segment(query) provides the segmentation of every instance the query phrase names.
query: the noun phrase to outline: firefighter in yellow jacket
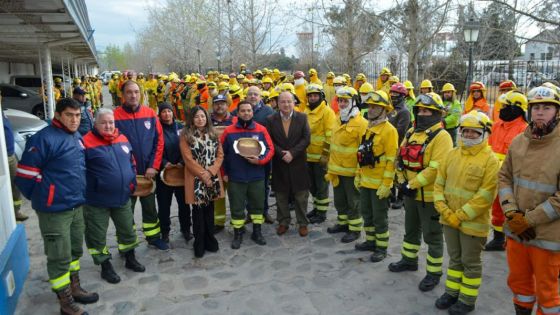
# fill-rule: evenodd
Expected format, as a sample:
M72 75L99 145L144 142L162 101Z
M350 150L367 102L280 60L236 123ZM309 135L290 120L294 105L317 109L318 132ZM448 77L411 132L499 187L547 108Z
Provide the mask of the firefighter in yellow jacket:
M466 314L474 310L482 278L482 267L481 254L489 232L491 206L496 193L497 183L496 179L499 168L499 162L488 145L488 138L491 131L491 120L484 114L476 111L472 111L461 117L459 126L458 145L441 161L434 187L434 201L435 207L440 216L439 220L443 228L449 260L444 294L436 300L435 305L438 309L449 309L449 314L456 315Z
M331 182L333 186L334 198L334 204L338 214L338 222L333 226L328 228L327 232L332 234L337 233L347 233L342 237L341 242L346 243L352 242L359 238L362 227L362 219L359 208L360 202L360 194L354 183L358 165L358 161L357 157L358 147L367 128L368 121L360 115L360 111L358 107L358 94L353 88L343 87L336 93L340 110L338 116L337 125L333 130L332 134L326 180Z
M304 110L307 115L311 133L311 142L307 149L307 158L309 175L311 183L310 192L313 197L314 208L307 215L311 223L321 223L325 221L329 203L329 193L328 184L325 179L327 163L328 162L332 132L336 125L336 116L332 109L326 104L322 87L316 84L309 84L306 89L307 99L307 108Z
M440 96L432 92L419 95L413 109L416 119L413 127L407 133L399 149L397 174L399 183L404 196L405 218L405 233L401 252L402 256L401 261L389 264L389 270L393 272L414 271L418 269L418 255L422 237L428 245L428 251L426 264L427 274L418 286L421 291L430 291L438 284L442 273L443 251L443 241L442 228L438 220L439 215L434 206L433 197L433 186L439 165L453 147L452 139L448 133L444 131L441 121L444 107Z
M354 247L358 250L374 251L369 259L373 262L380 262L386 257L389 239L388 212L389 203L387 199L390 195L395 175L395 162L398 146L398 131L388 120L388 115L393 109L389 96L382 90L367 93L362 99L362 103L367 104L368 129L361 140L358 152L359 168L356 183L360 188L360 210L364 220L364 230L366 237L366 241Z

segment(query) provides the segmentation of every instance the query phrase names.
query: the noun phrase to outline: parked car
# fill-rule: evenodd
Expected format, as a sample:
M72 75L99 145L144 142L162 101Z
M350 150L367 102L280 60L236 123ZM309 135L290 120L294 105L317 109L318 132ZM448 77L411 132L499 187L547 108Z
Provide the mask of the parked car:
M6 84L0 84L0 89L2 96L2 103L4 108L16 109L35 115L41 119L45 118L44 106L42 97L36 92L16 85Z
M3 109L6 115L12 126L14 134L15 142L15 153L19 161L25 148L26 141L33 135L48 125L46 122L40 119L36 116L30 114L19 110L9 109Z
M10 77L10 84L15 85L29 89L34 91L39 92L42 85L41 77L37 75L14 75ZM62 74L53 74L53 79L58 78L63 79ZM71 84L70 78L66 76L65 85L68 86Z
M111 78L114 73L115 75L115 73L120 75L121 72L119 71L103 71L100 75L101 78L104 85L108 85L109 81Z

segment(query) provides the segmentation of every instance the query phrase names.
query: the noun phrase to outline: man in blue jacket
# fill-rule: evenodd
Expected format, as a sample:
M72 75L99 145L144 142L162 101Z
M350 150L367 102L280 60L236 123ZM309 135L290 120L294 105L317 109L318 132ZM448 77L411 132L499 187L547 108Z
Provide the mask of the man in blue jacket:
M232 249L240 249L245 220L245 207L246 205L253 224L253 232L251 239L261 246L266 244L261 232L261 226L264 221L263 213L265 193L264 185L265 179L265 165L269 163L274 153L274 148L270 137L265 127L253 121L253 106L247 101L241 101L237 106L238 118L235 124L226 127L220 139L224 153L224 180L228 182L228 195L230 203L231 223L234 228L234 239L231 245ZM264 152L258 156L252 156L244 157L237 153L234 145L240 138L252 138L258 140L261 146L264 146Z
M80 285L79 273L80 267L79 259L83 253L84 221L82 207L85 201L86 175L83 143L81 135L77 132L80 121L80 105L72 98L63 98L56 104L55 115L51 124L34 135L28 140L21 160L17 167L15 182L23 195L32 201L32 207L38 215L40 232L44 242L44 248L47 259L47 270L52 290L57 294L62 314L83 314L83 310L74 302L93 303L98 300L98 294L85 291Z
M132 147L125 136L119 133L115 126L113 110L104 108L100 108L96 113L94 128L84 136L86 167L86 203L84 207L85 231L86 244L95 264L101 266L101 277L110 283L120 283L120 278L114 270L110 261L111 255L106 246L106 236L110 217L113 221L116 231L119 252L124 253L126 261L125 267L136 272L144 272L146 268L136 260L134 250L138 245L137 235L133 225L133 215L131 208L130 195L134 192L136 185L136 172L132 151Z
M91 105L90 101L86 99L87 92L78 85L73 91L72 98L77 101L80 105L81 113L80 125L78 131L82 136L88 133L93 127L93 118Z
M161 166L164 147L164 140L162 127L156 114L151 108L140 104L140 86L134 81L128 80L123 83L121 88L122 94L125 102L114 111L115 125L121 133L125 135L132 146L132 150L136 163L137 175L143 175L148 179L153 180ZM145 237L149 244L161 250L166 250L170 248L167 243L161 239L161 233L160 224L156 207L155 194L152 193L144 197L140 197L140 201L142 208L142 226ZM133 212L138 197L131 197Z

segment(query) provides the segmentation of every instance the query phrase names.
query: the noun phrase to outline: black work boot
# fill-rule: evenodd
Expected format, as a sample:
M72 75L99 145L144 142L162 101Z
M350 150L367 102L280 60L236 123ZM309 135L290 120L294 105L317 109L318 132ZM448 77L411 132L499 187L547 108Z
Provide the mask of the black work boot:
M435 303L436 308L443 310L450 308L453 305L458 301L458 296L453 296L447 293L445 293L437 299Z
M354 231L349 231L341 238L341 242L344 243L348 243L352 242L356 240L360 237L360 232Z
M450 315L463 315L467 314L471 312L475 309L475 306L466 304L461 301L457 301L454 305L450 307L448 311Z
M375 263L383 260L387 257L387 253L386 249L375 248L374 252L370 257L370 261Z
M115 284L120 282L121 280L117 273L115 272L113 267L109 259L108 259L101 263L101 277L111 284Z
M317 211L316 215L310 218L309 217L309 222L313 224L318 224L324 222L326 219L326 211Z
M340 233L344 232L348 232L348 225L344 225L336 224L331 227L327 228L327 232L330 234Z
M234 228L234 238L231 244L231 248L234 249L239 249L243 240L243 232L241 228Z
M80 273L76 272L71 274L71 282L70 286L72 294L74 301L80 303L85 304L96 303L99 299L99 295L94 292L89 292L81 287L80 282L79 274Z
M532 313L532 309L526 308L516 304L514 304L515 312L516 315L531 315Z
M374 251L376 248L376 241L372 240L370 240L357 244L355 244L355 249L359 251Z
M145 267L137 261L135 257L135 253L134 249L131 250L125 253L126 262L125 263L125 267L134 271L135 272L143 272L145 271Z
M309 220L310 219L316 215L318 211L316 208L313 208L313 210L307 213L306 216Z
M416 262L412 262L402 259L400 261L392 263L389 264L388 269L392 272L415 271L419 270L418 269L418 263Z
M422 280L419 284L419 290L425 292L430 291L434 289L436 285L438 285L440 281L440 276L428 273Z
M253 231L251 237L251 238L256 244L261 245L266 245L266 242L261 232L261 224L253 224Z
M484 249L486 251L504 251L505 249L504 244L505 246L505 237L503 232L501 232L494 230L493 234L494 236L493 240L491 241L487 244L486 245Z

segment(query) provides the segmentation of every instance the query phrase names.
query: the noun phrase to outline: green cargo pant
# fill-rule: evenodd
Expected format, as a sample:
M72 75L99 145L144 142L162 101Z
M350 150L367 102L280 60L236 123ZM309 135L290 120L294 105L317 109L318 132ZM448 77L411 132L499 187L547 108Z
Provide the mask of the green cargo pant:
M214 201L214 225L221 226L225 226L226 218L226 201L225 196L222 198L220 198ZM224 191L227 192L227 183L224 182Z
M56 292L64 290L70 283L70 273L78 272L80 269L79 259L83 254L84 220L82 206L65 211L57 212L44 212L36 211L38 216L40 232L44 242L44 251L47 257L47 270L52 290Z
M301 227L306 226L310 223L306 216L309 195L309 191L304 190L293 193L287 192L275 192L276 196L277 212L277 219L280 225L289 226L291 222L291 215L289 207L290 197L292 197L295 208L296 222Z
M442 227L439 221L439 214L435 209L433 202L428 202L416 201L415 199L405 196L404 200L405 212L405 234L401 252L403 259L416 263L418 260L418 250L419 252L422 237L428 246L427 265L427 272L432 275L441 276L442 272L443 252L443 242Z
M376 189L372 189L361 187L360 190L360 209L364 222L364 230L366 237L366 241L375 241L377 248L387 250L389 241L388 210L388 206L387 199L379 199Z
M119 252L127 252L138 246L138 241L135 229L133 227L133 216L130 209L131 205L130 199L126 204L121 207L111 208L103 208L86 205L84 206L85 232L85 238L86 244L95 264L98 265L111 258L111 255L106 245L106 240L107 230L109 223L109 217L113 221L116 231Z
M446 287L445 291L452 296L458 296L460 301L468 305L474 305L476 301L482 277L482 269L481 254L486 242L486 237L478 237L465 234L458 230L444 225L443 229L449 257L449 264L447 272Z
M245 222L245 208L247 207L251 219L254 224L264 224L264 215L263 217L264 207L265 189L264 180L253 181L248 183L234 182L229 182L228 190L229 204L230 202L231 222L232 226L237 229L243 227Z
M308 162L308 170L310 182L310 192L313 197L313 204L315 209L326 212L328 209L330 200L329 198L329 185L324 177L326 173L325 167L318 162Z
M154 193L144 197L139 197L141 205L142 211L142 227L146 240L150 241L152 240L159 239L161 231L160 226L158 215L156 208L156 202ZM131 196L131 208L133 214L135 207L138 197Z
M339 176L339 186L333 187L334 199L334 205L337 211L337 215L338 219L337 224L339 225L348 226L349 230L355 232L360 232L362 228L362 218L360 214L360 193L356 188L354 184L354 177L344 176Z
M18 160L17 162L17 158L14 153L13 155L9 156L8 155L8 160L10 179L12 191L12 198L14 206L14 211L17 212L19 211L23 202L23 199L21 198L21 194L14 182L16 176L17 166Z

